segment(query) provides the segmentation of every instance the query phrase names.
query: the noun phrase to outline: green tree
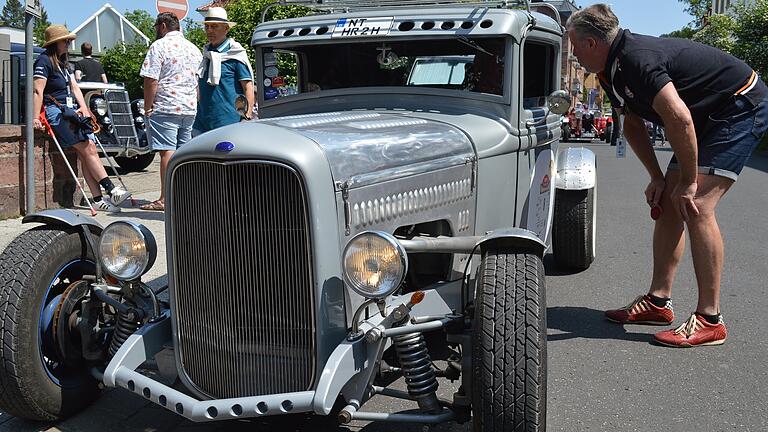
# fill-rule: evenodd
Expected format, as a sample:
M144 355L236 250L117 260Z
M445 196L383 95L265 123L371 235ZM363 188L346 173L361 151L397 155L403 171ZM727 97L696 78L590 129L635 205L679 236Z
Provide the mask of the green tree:
M740 24L730 16L723 14L716 14L709 17L708 24L705 26L694 35L693 40L716 47L728 53L732 52L735 41L732 35Z
M124 14L125 18L141 31L146 36L152 41L155 39L154 20L152 16L146 10L138 9L131 11L126 11Z
M735 19L738 24L733 31L733 36L735 40L732 45L732 53L746 62L763 77L768 77L768 0L756 0L752 5L737 4L734 9Z
M186 18L183 22L184 26L184 33L186 38L202 50L204 46L207 42L207 37L203 28L202 25L194 21L190 18Z
M36 19L33 31L35 40L37 43L39 45L43 43L45 39L45 31L47 27L51 25L50 21L48 20L48 16L45 8L41 6L41 19Z
M262 13L267 6L275 2L271 0L234 0L225 7L230 20L239 24L230 31L230 36L247 48L248 54L253 63L253 53L250 44L254 28L261 23ZM267 21L305 16L313 11L309 8L294 6L278 6L270 9L267 15ZM296 83L296 61L291 55L277 55L277 65L281 74L289 85Z
M696 30L688 26L681 29L673 31L667 34L663 34L659 37L666 38L675 38L692 39L696 32Z
M119 44L107 50L101 58L101 62L107 75L112 82L123 82L131 98L139 98L143 97L143 78L139 75L148 47L142 42L128 44Z
M698 27L702 26L704 17L706 16L710 9L711 0L677 0L680 2L685 4L685 11L694 17L696 19L690 24L692 24Z
M6 0L6 3L2 10L2 14L0 16L0 23L4 26L22 29L25 27L25 15L24 8L19 0Z

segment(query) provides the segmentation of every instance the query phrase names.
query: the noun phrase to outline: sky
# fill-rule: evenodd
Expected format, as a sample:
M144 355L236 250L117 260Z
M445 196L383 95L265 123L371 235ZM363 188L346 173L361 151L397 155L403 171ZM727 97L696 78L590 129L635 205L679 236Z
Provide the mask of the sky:
M692 17L684 12L682 2L675 0L608 0L620 20L621 26L634 32L656 36L682 28L691 21ZM97 11L105 2L101 0L41 0L52 23L66 23L71 31ZM127 10L144 9L154 16L157 12L155 5L157 0L109 0L110 4L121 13ZM197 21L202 16L193 9L209 2L205 0L189 0L190 8L189 16ZM590 1L576 0L578 6L587 6L597 1Z

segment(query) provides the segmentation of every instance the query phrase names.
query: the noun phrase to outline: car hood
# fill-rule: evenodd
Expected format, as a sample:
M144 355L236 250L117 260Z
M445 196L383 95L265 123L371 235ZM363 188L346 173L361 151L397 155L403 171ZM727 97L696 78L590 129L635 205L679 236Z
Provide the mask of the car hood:
M471 162L476 154L471 141L461 129L441 121L415 117L404 113L365 111L349 111L281 117L263 120L259 122L291 130L313 141L322 148L329 162L333 177L338 187L353 188Z

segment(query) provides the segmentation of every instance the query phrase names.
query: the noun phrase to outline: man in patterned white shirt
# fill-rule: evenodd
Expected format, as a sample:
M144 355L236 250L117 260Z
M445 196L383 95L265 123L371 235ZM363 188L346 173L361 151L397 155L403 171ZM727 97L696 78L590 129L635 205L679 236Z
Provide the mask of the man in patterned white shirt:
M160 175L161 179L160 199L140 207L145 210L164 211L165 174L169 161L175 150L191 138L192 126L196 116L198 83L196 73L202 61L202 54L196 46L184 38L181 32L178 18L173 13L161 13L156 17L155 26L157 39L150 47L145 58L140 74L144 79L144 101L145 115L148 119L148 137L152 149L159 152L161 157Z

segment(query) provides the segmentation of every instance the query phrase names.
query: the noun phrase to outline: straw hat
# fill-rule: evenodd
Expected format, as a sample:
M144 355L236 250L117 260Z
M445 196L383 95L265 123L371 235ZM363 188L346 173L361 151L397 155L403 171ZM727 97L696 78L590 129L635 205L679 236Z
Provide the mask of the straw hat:
M225 9L221 7L210 7L205 17L204 21L199 22L205 24L227 24L230 28L235 27L236 23L229 21L227 13Z
M45 38L45 43L41 46L46 47L61 40L73 40L77 38L76 34L72 33L63 25L54 24L46 28L44 36Z

